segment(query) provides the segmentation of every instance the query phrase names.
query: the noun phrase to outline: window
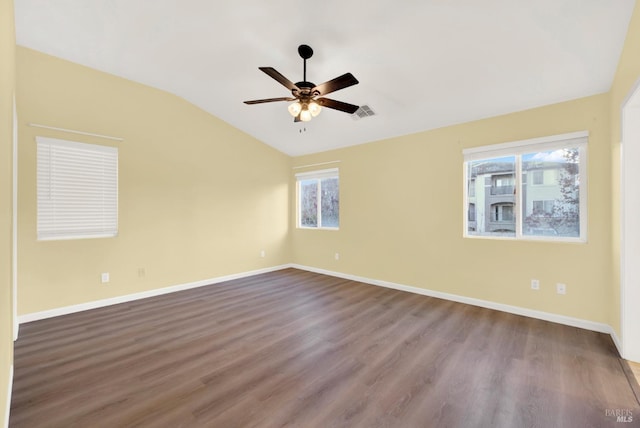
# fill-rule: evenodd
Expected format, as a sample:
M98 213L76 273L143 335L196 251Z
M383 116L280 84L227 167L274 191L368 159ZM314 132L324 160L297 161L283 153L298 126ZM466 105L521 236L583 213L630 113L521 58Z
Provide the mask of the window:
M37 240L51 240L108 237L117 236L118 182L118 148L81 143L37 136Z
M323 170L296 174L297 186L297 205L298 227L303 228L312 228L335 229L339 228L339 176L338 169Z
M476 218L475 209L475 205L474 203L470 203L469 205L468 214L468 221L471 222L475 222Z
M515 177L512 172L512 174L492 176L492 185L491 194L497 195L504 194L513 194L514 192Z
M541 168L537 170L533 170L532 173L532 180L533 180L532 184L535 185L542 185L544 182L544 172Z
M496 222L514 222L514 211L513 213L514 203L499 203L492 205L492 212L493 216L492 220Z
M502 237L520 239L537 239L586 242L586 176L587 132L579 132L512 143L500 144L464 150L465 169L465 220L464 235L468 237Z
M552 215L554 211L555 200L534 200L532 207L532 214L539 215Z

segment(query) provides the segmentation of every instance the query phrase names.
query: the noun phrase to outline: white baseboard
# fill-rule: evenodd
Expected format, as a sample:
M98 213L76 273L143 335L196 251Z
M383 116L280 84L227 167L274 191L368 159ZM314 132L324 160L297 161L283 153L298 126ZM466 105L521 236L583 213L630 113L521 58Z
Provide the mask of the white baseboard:
M20 324L63 315L84 311L137 300L200 287L227 281L244 278L256 275L281 270L292 266L287 264L267 268L244 272L177 285L160 288L132 294L83 303L29 314L21 315L17 318Z
M610 331L608 332L610 335L616 347L621 358L625 358L623 351L622 342L618 336L615 330L611 327L609 327Z
M291 267L299 269L369 284L423 295L481 307L552 322L580 328L612 335L615 344L620 354L620 347L614 332L612 328L608 325L591 321L535 310L478 299L411 286L347 274L296 264L292 264Z
M14 372L14 368L13 364L10 365L9 374L7 395L7 399L5 412L4 423L3 427L8 428L9 424L10 411L12 394L12 388Z

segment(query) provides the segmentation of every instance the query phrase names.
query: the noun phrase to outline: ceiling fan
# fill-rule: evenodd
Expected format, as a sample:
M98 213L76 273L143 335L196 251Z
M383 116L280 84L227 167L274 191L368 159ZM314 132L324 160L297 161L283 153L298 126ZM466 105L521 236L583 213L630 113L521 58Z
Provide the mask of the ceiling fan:
M259 69L277 81L291 91L291 97L283 97L244 101L247 105L284 101L296 101L288 106L289 113L294 117L294 122L307 121L319 114L322 106L352 114L358 110L359 106L327 98L323 95L360 83L351 73L346 73L327 82L317 85L306 80L306 61L314 55L311 47L303 44L298 47L298 52L303 61L303 80L295 84L272 67L259 67Z

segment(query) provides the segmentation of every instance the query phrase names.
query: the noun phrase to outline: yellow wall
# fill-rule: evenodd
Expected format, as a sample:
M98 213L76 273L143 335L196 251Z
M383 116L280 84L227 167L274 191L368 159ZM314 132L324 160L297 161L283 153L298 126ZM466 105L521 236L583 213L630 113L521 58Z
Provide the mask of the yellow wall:
M327 231L292 229L292 248L295 263L375 279L387 281L604 323L609 321L608 306L602 304L610 294L610 193L609 97L605 94L573 101L359 146L295 158L294 166L340 160L340 231ZM571 132L589 130L588 163L588 244L530 242L463 238L463 148ZM557 281L567 284L567 295L561 296L554 293ZM532 277L541 280L541 291L529 289ZM333 258L336 251L341 255L338 261ZM296 210L292 207L292 228Z
M621 131L621 108L623 103L636 82L640 81L640 4L637 3L632 16L624 47L610 93L612 165L612 237L612 292L610 296L611 318L609 323L620 335L620 226L619 222L620 216L620 153Z
M13 174L12 170L13 120L13 98L15 83L15 41L13 0L0 0L0 424L4 424L10 377L10 368L13 361L12 281L12 198Z
M19 291L18 314L27 314L117 296L279 265L290 261L288 234L288 184L289 158L174 95L18 46L16 55L19 132ZM116 238L42 242L36 240L36 135L119 147L119 234ZM121 142L29 127L32 123L122 137ZM100 284L100 272L110 272L110 284ZM264 248L267 257L259 257Z

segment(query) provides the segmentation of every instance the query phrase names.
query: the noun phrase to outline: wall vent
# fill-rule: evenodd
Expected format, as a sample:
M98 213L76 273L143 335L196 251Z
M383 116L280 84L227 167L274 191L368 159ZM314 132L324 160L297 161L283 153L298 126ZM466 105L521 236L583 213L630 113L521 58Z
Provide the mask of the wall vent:
M359 108L356 112L352 114L352 118L355 120L360 120L360 119L375 115L375 112L367 105L363 105L359 107Z

